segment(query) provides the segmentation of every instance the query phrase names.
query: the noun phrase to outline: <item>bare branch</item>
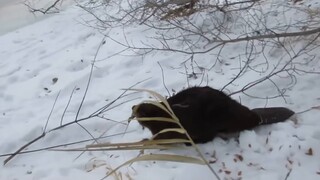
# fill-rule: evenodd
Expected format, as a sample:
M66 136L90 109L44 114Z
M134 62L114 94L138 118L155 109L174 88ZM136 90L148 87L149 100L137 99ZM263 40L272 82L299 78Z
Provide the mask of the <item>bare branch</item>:
M169 97L171 96L171 95L165 83L164 76L163 68L162 67L160 63L158 62L157 62L160 68L161 68L162 76L162 81L165 88L167 92Z
M30 12L34 13L38 12L44 14L56 13L58 12L58 8L56 7L57 5L60 1L63 2L63 0L55 0L49 7L45 8L33 8L27 0L26 1L22 3L26 6L27 6Z

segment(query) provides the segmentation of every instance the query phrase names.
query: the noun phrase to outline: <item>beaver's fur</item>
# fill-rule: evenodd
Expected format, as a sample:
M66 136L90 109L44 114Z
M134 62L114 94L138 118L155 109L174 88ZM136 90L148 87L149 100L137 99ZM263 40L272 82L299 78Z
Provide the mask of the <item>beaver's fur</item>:
M205 87L193 87L186 89L167 99L170 106L182 125L187 131L195 143L204 143L210 141L219 133L227 133L236 132L247 129L250 129L262 124L267 124L284 121L295 113L287 108L260 108L252 111L231 98L222 92L207 86ZM155 105L147 103L143 103L133 107L133 117L171 117L167 113ZM170 122L154 121L140 121L139 123L150 130L153 135L164 129L171 128L178 128L178 125ZM185 135L175 132L168 132L156 136L155 139L163 139L186 138Z

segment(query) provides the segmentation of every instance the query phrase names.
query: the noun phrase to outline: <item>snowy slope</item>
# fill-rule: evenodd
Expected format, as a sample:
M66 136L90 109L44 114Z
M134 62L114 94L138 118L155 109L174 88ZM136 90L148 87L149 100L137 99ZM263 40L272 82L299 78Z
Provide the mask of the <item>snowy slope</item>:
M2 35L10 31L12 31L16 29L38 21L50 16L50 15L37 14L37 13L34 14L29 12L27 6L22 3L25 1L17 0L1 0L0 3L0 35ZM38 5L35 7L48 7L53 2L49 1L32 1L33 6L34 4ZM74 4L74 2L70 0L64 0L63 3L58 3L58 7L63 9L72 4Z
M58 127L64 113L63 123L73 121L84 93L90 73L91 63L103 38L99 32L83 24L83 20L89 17L79 7L71 7L62 12L44 20L4 35L0 37L0 154L12 153L26 143L41 135L56 98L58 97L46 130ZM315 109L297 115L297 125L291 121L260 127L240 133L239 139L233 137L225 140L218 137L211 142L199 146L206 157L213 162L211 166L216 170L222 179L250 179L254 180L285 179L289 171L289 179L320 179L320 111ZM164 95L168 94L163 84L161 70L157 62L163 67L165 75L164 79L169 91L178 91L191 85L209 85L215 88L222 88L238 71L238 60L233 60L242 48L243 44L235 45L226 49L223 55L228 63L215 66L211 71L206 71L204 76L187 80L184 65L180 64L190 57L184 54L167 52L153 53L141 57L129 52L119 53L125 48L107 38L97 55L90 87L78 117L85 117L113 100L123 92L122 88L127 88L138 82L144 81L136 86L156 91ZM101 179L113 168L129 159L137 156L140 151L87 152L78 157L80 152L41 151L17 156L0 169L0 179L8 180L13 179L29 180L46 179ZM269 106L284 106L298 112L320 105L320 87L319 74L307 74L296 78L298 83L287 92L287 102L280 98L266 100L248 97L241 93L231 96L251 108ZM215 179L206 166L168 162L139 162L123 168L119 171L123 179L157 179L161 180L172 179ZM111 135L126 132L128 133L103 139L102 142L120 142L137 141L150 136L148 130L144 130L134 121L128 126L99 118L92 118L80 123L95 137L102 135ZM92 138L89 134L76 123L60 130L50 133L26 149L30 150L79 141ZM142 94L135 94L119 100L115 103L128 102L105 113L105 117L120 122L126 122L131 113L131 106L149 96ZM258 86L250 91L251 95L266 97L275 93L273 85L266 83ZM149 35L143 27L136 26L125 29L126 34L137 42ZM210 67L215 53L195 56L199 66ZM234 92L256 77L248 74L227 90ZM197 156L196 151L191 150L173 150L161 152L184 155ZM109 35L120 41L123 40L122 28L111 30ZM319 57L316 61L309 65L320 71ZM68 110L63 113L71 95L73 95ZM93 141L67 147L83 147ZM271 62L276 61L282 56L275 54ZM160 150L149 150L144 153L158 153ZM8 156L0 157L1 163ZM188 74L191 69L188 64ZM196 69L200 74L202 69ZM283 82L279 77L278 82Z

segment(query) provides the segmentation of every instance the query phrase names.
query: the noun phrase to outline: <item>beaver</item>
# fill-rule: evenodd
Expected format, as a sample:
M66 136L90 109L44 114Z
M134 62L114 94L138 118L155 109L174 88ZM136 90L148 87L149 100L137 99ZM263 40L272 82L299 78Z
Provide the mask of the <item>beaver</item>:
M251 129L260 125L281 122L286 120L294 114L292 110L282 107L262 108L250 109L234 100L221 91L206 86L204 87L192 87L181 91L167 99L167 101L177 118L195 143L205 143L214 139L218 133L233 133L248 129ZM142 103L132 107L133 112L131 118L152 117L161 117L170 118L171 116L162 109L151 103ZM138 121L142 126L148 128L151 132L154 135L167 128L179 128L179 125L171 122L155 121ZM155 136L154 139L187 139L186 135L176 132L166 132Z

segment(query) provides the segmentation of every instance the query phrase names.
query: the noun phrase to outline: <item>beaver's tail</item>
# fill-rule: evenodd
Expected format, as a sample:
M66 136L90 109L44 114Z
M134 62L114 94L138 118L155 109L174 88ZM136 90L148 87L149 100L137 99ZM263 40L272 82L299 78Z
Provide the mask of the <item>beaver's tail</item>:
M259 115L261 120L259 124L270 124L275 123L282 122L288 119L296 113L291 110L283 107L273 107L269 108L257 108L250 110L253 112Z

